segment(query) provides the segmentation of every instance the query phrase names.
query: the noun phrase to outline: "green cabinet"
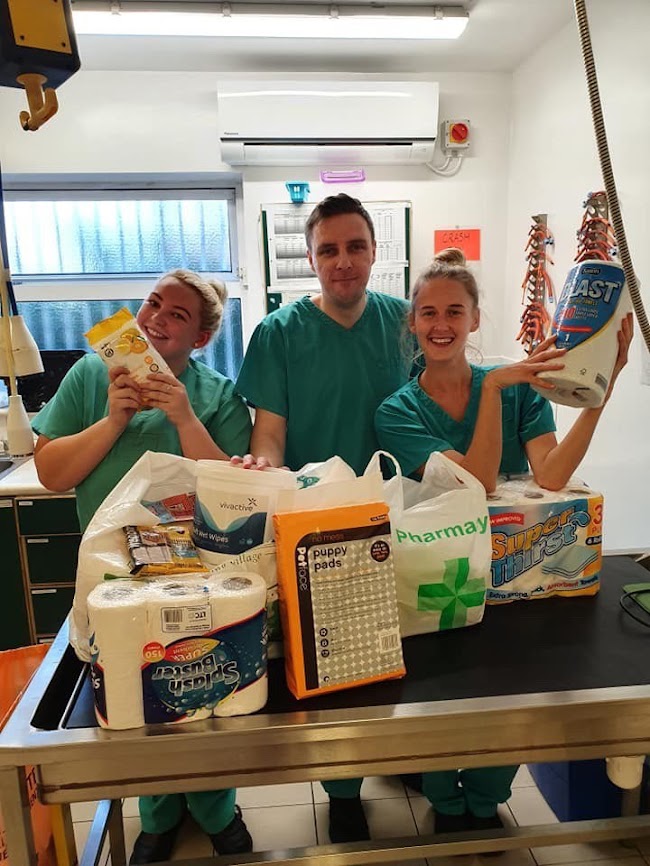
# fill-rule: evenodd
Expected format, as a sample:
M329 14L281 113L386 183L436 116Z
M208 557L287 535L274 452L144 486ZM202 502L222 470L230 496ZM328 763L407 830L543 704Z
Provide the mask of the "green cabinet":
M17 510L20 536L68 534L80 532L76 508L76 500L74 496L61 496L59 497L22 497L17 499Z
M63 535L55 535L51 534L43 536L31 536L24 539L27 572L30 585L49 584L74 584L75 580L79 542L79 534Z
M0 579L3 607L5 611L4 624L0 634L0 651L26 645L32 643L28 610L28 600L25 593L14 507L14 499L4 497L0 502L0 549L2 553L2 566Z
M41 639L56 633L64 621L72 605L74 594L74 586L70 587L53 587L34 589L30 590L35 629L37 638Z
M64 621L71 607L74 595L78 550L81 537L74 495L41 497L19 497L14 501L23 572L31 618L32 634L34 641L44 641L54 636Z

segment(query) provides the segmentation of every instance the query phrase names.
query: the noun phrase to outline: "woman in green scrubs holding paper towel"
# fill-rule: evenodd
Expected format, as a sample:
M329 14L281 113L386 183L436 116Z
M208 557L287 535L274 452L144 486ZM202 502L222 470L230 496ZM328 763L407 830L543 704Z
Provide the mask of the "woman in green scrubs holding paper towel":
M33 420L33 429L39 434L35 451L36 469L43 486L55 491L76 490L78 512L82 532L108 493L148 449L196 459L228 459L234 454L247 452L251 429L250 413L230 380L190 357L193 350L205 346L219 328L227 295L224 285L185 270L175 270L160 279L137 313L137 322L151 344L166 361L173 375L155 373L140 387L123 366L109 370L98 355L89 354L73 365L54 397ZM168 860L185 813L185 803L201 828L209 835L217 852L224 855L252 851L252 841L235 803L235 789L139 798L142 830L135 844L130 864L141 864Z
M530 386L549 391L554 387L538 377L541 372L562 369L564 350L555 349L553 337L546 340L524 361L502 367L482 368L469 363L465 354L469 335L479 329L480 315L477 284L460 250L452 249L442 251L416 281L412 294L408 325L417 338L424 362L424 371L385 400L376 412L376 430L381 447L395 455L405 475L420 478L430 453L440 451L476 476L490 493L495 487L499 473L521 474L531 470L538 485L555 491L564 487L586 453L604 407L583 409L565 437L558 444L551 405ZM430 773L423 774L423 792L433 804L437 832L501 827L496 805L508 799L516 766ZM619 333L619 352L606 402L616 379L626 362L632 335L632 316L626 318Z

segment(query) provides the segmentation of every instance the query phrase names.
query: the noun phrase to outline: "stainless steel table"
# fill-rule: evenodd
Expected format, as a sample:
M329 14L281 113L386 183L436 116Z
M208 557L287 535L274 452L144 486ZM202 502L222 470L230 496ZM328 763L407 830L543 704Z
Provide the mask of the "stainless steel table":
M287 692L279 662L270 666L270 704L260 714L173 727L154 726L112 733L83 723L88 697L82 670L67 645L67 633L62 630L0 738L0 792L12 865L35 866L25 803L24 765L38 766L41 798L49 804L106 799L118 801L112 813L113 866L123 864L123 844L120 840L119 797L410 772L424 770L650 754L650 632L624 615L618 604L622 584L644 580L649 574L630 560L616 557L604 560L601 594L593 598L553 599L488 608L483 623L475 628L405 640L407 678L297 703ZM349 866L461 853L650 835L650 815L495 831L483 835L471 833L258 853L218 861L225 864L277 863L286 866Z

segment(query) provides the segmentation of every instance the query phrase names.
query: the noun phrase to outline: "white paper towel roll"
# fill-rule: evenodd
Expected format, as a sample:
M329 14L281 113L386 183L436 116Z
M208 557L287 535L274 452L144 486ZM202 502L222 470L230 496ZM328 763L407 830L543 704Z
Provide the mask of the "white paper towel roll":
M237 674L237 679L229 689L224 686L220 700L214 705L214 715L219 717L245 714L257 711L265 705L268 695L267 662L267 641L265 617L266 599L266 581L260 576L249 572L225 571L207 580L213 617L213 636L221 642L216 651L225 669L226 664L232 678Z
M214 628L209 591L203 579L182 578L150 582L147 602L148 624L144 652L147 662L142 669L145 723L184 723L208 718L212 715L211 698L211 658L212 642L210 635Z
M91 678L94 693L96 717L101 728L125 729L143 726L144 722L141 673L143 636L147 626L146 587L141 582L124 579L102 583L94 588L88 597L88 612L90 628Z
M93 663L92 673L97 717L101 726L116 729L139 727L144 724L179 723L205 719L213 715L226 716L253 712L264 706L267 696L266 615L266 582L261 576L249 573L225 571L205 582L202 575L151 581L124 580L107 582L95 588L88 597Z

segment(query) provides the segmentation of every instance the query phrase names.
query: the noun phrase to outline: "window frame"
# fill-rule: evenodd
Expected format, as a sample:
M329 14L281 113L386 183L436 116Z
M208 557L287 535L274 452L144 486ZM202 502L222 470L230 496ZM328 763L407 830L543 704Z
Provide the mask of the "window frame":
M91 201L123 199L157 200L164 199L214 199L227 201L231 267L229 272L202 272L207 278L218 278L227 283L229 296L241 299L241 268L239 262L239 236L241 225L238 212L242 201L241 180L233 175L139 175L126 181L123 176L105 175L35 175L28 179L19 175L6 176L3 180L5 201L66 200L73 199ZM155 278L152 274L131 274L124 276L83 275L79 276L11 276L17 301L86 300L129 298L142 300Z

